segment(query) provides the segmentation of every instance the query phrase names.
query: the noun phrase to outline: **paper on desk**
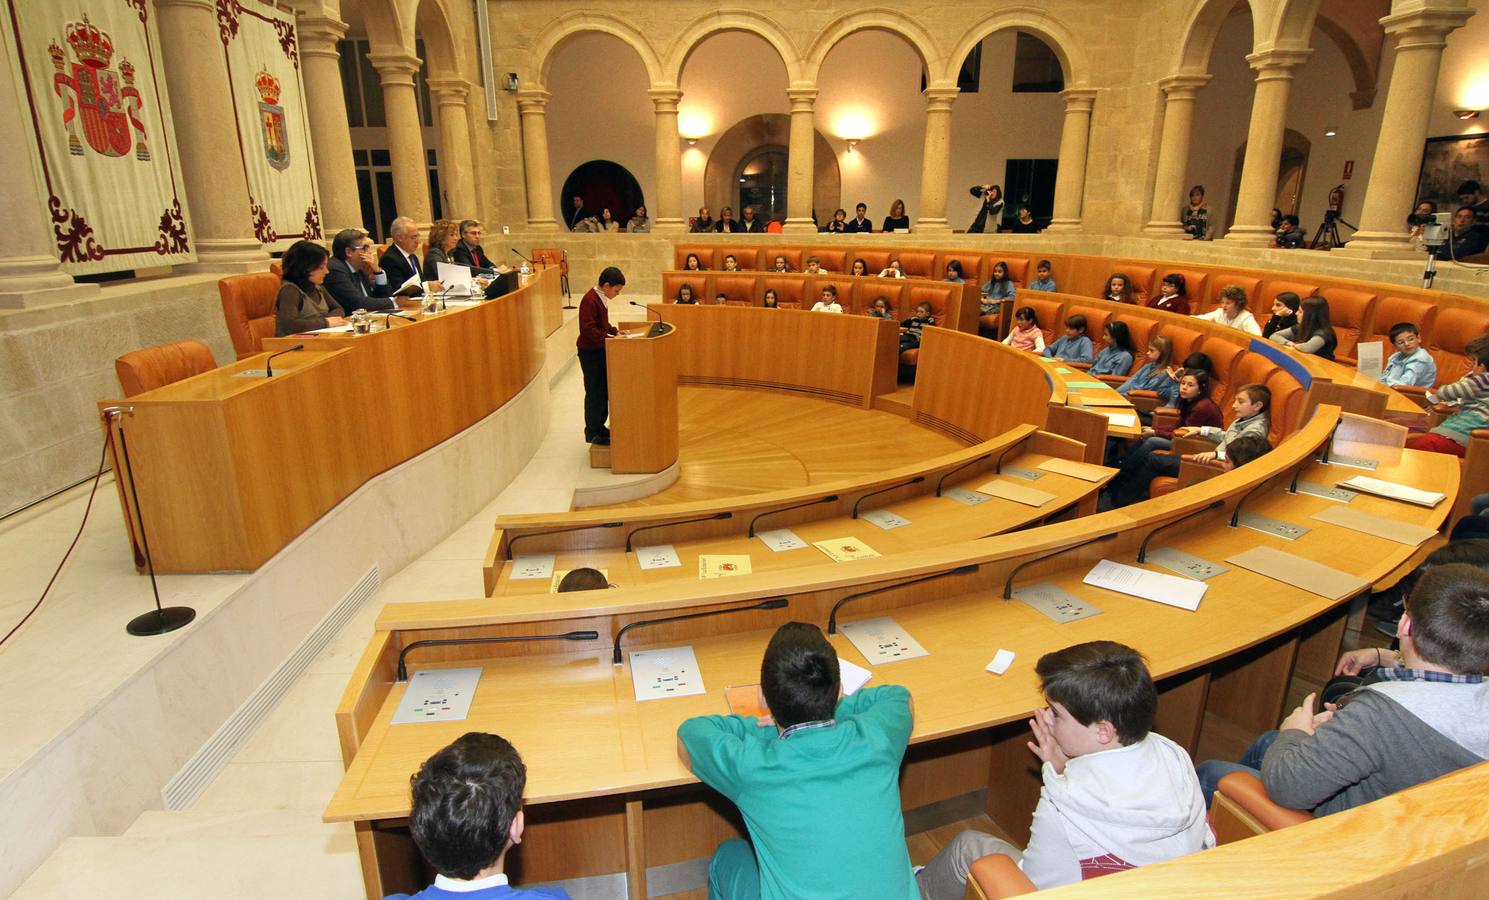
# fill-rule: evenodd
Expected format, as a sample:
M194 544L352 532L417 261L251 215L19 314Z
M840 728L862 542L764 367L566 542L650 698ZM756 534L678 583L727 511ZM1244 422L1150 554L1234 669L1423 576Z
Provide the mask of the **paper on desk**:
M840 665L840 677L843 693L847 695L852 695L872 678L871 671L839 657L838 661Z
M550 593L558 593L560 585L563 579L571 570L558 570L554 569L550 585ZM597 570L608 580L608 568L601 568Z
M1384 343L1377 341L1357 344L1356 352L1357 364L1357 372L1361 375L1378 381L1383 371L1384 351Z
M911 521L885 508L881 508L862 513L859 518L869 522L885 530L890 530L910 525Z
M552 579L556 554L536 554L534 555L516 555L512 562L509 580L517 580L538 579L547 580Z
M471 269L469 267L442 262L437 262L437 273L438 279L447 291L464 286L469 291L473 282Z
M1071 374L1072 370L1066 367L1056 367L1055 371L1059 374Z
M1121 564L1103 558L1084 578L1082 583L1192 611L1196 610L1208 587L1205 583Z
M1078 389L1085 388L1095 388L1100 389L1109 387L1106 383L1101 381L1082 380L1080 381L1070 381L1066 382L1067 388L1074 388Z
M1040 507L1056 499L1056 495L1036 489L1014 484L1002 479L994 479L976 487L976 491L1033 507Z
M752 574L751 558L748 554L740 555L722 554L718 555L699 555L699 579L707 579Z
M1137 424L1137 415L1128 413L1122 413L1106 410L1099 410L1097 411L1106 416L1109 420L1110 424L1119 427L1135 427Z
M844 537L814 542L812 544L836 562L844 562L879 557L879 553L853 536Z
M417 671L410 677L404 694L390 723L397 725L429 721L458 721L466 719L482 671L480 667L447 669L429 669Z
M630 663L636 699L642 701L679 696L702 694L706 691L692 646L679 647L645 651L631 651Z
M1438 533L1435 529L1368 513L1349 506L1331 506L1320 512L1313 514L1312 518L1352 530L1411 546L1418 546Z
M1366 493L1430 508L1434 507L1446 497L1444 493L1425 491L1388 481L1367 476L1354 476L1339 483L1339 486Z
M871 665L875 665L926 656L928 652L891 617L886 616L843 624L839 628Z
M1057 458L1052 458L1039 464L1038 468L1058 474L1069 476L1090 482L1099 482L1117 474L1117 470L1093 464L1072 460Z
M1282 551L1265 546L1257 546L1229 557L1226 561L1256 573L1329 599L1340 600L1369 587L1369 583L1349 573Z
M756 537L762 541L768 548L775 552L807 548L808 544L788 528L782 528L756 532Z
M1087 407L1117 407L1130 408L1132 403L1115 391L1108 392L1071 394L1067 395L1078 400L1081 405Z
M678 567L682 564L674 545L655 545L651 546L639 546L635 548L639 568L645 570Z

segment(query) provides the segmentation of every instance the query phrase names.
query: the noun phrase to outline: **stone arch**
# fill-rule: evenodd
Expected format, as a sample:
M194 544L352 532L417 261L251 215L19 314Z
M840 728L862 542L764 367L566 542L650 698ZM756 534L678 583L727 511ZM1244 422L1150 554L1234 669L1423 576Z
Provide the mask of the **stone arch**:
M1315 25L1322 0L1281 0L1279 11L1274 25L1269 32L1265 46L1284 48L1306 48L1311 46L1312 33Z
M544 30L530 50L533 71L537 73L537 88L546 90L551 66L556 51L572 37L585 32L599 32L616 37L635 51L645 68L649 82L654 86L667 83L661 63L654 49L642 33L620 19L604 14L575 12L558 18Z
M737 189L732 180L740 164L749 153L762 146L789 147L790 116L783 114L757 114L743 119L726 128L713 147L705 164L704 181L704 203L716 212L725 205L739 206L733 199ZM836 154L821 131L817 130L814 134L813 208L831 210L841 204L841 173Z
M1253 37L1253 50L1259 45L1262 29L1258 23L1254 0L1206 0L1191 16L1184 30L1175 65L1175 74L1205 74L1209 72L1214 45L1225 22L1236 8L1244 4L1252 19Z
M370 0L366 3L357 5L354 13L346 18L349 23L359 20L368 40L370 49L375 53L414 52L415 40L412 27L406 27L395 0Z
M1321 8L1315 23L1316 29L1326 35L1341 52L1351 73L1354 89L1350 95L1355 110L1370 108L1377 90L1380 64L1383 46L1383 33L1380 42L1376 44L1373 59L1362 43L1362 39L1369 40L1367 36L1360 33L1357 23L1348 22L1334 16L1328 8ZM1379 32L1380 26L1376 20L1369 23Z
M1067 89L1089 86L1090 71L1080 44L1066 26L1043 10L1031 7L1011 7L988 15L967 29L963 37L949 57L944 60L944 67L939 77L927 78L931 82L940 81L956 85L962 62L982 40L996 32L1006 30L1025 31L1038 37L1054 52L1061 65Z
M454 30L451 26L449 12L445 7L448 0L419 0L415 13L414 30L416 38L422 38L424 45L427 71L430 78L459 78L465 68L461 61L460 44L454 37Z
M937 44L927 31L911 18L897 11L879 8L871 8L850 13L832 22L817 36L805 57L802 76L805 81L815 83L823 63L831 51L841 40L858 31L877 30L888 32L901 38L917 51L926 70L928 79L946 66L946 62Z
M739 31L751 33L763 39L778 52L786 69L789 85L803 82L804 64L799 50L787 31L772 19L751 10L739 9L722 9L697 20L686 28L676 41L672 52L667 57L663 68L666 83L680 84L683 70L693 50L707 38L720 32Z

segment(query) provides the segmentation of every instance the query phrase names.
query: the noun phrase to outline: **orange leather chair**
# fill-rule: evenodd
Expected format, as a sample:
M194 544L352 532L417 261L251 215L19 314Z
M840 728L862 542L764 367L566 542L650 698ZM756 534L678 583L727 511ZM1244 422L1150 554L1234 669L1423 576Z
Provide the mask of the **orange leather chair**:
M1249 351L1242 347L1217 337L1207 337L1200 346L1200 350L1210 356L1214 366L1211 382L1211 398L1223 412L1228 409L1238 383L1236 377L1240 362Z
M954 293L961 286L949 284L944 287L912 287L903 298L902 304L903 310L897 314L902 320L912 316L918 304L925 302L930 305L933 316L940 327L946 327L948 313ZM919 348L913 348L900 352L900 363L902 367L915 367L918 363Z
M1133 362L1129 372L1124 375L1103 375L1098 378L1114 386L1119 385L1128 377L1147 362L1146 352L1152 337L1162 332L1156 321L1145 317L1116 314L1113 319L1127 324L1133 348Z
M850 252L848 261L849 265L844 268L844 272L848 272L854 258L862 258L867 265L868 275L875 276L887 267L890 257L899 255L886 250L864 249L859 249Z
M959 261L963 269L965 281L979 286L987 279L987 264L984 260L983 255L974 251L962 251L944 252L936 255L935 272L939 273L936 277L944 277L947 264L953 260Z
M715 304L717 294L724 294L725 305L746 306L759 305L756 296L757 278L752 275L719 274L715 276L712 295L703 297L700 302L704 304Z
M720 265L715 265L713 246L700 244L696 245L681 244L674 248L674 267L678 270L684 270L687 256L691 254L698 256L701 265L705 268L710 270L723 267L721 266L722 254L720 258Z
M760 249L753 247L721 247L715 251L715 269L723 271L725 267L725 258L730 255L735 256L738 266L742 270L752 270L759 271L769 267L761 265L760 255L762 255Z
M227 328L238 358L242 359L260 352L263 338L274 336L276 328L275 302L281 283L280 277L267 271L226 277L218 281L219 291Z
M803 255L803 263L807 257L817 256L821 267L829 273L836 274L843 274L847 272L851 264L851 260L847 258L847 251L839 248L818 248L805 251Z
M809 277L803 289L802 304L804 309L809 309L820 300L823 287L830 284L836 287L838 302L846 312L852 308L854 293L859 279L837 274Z
M1423 340L1423 344L1437 364L1437 384L1447 384L1459 379L1472 370L1472 363L1466 354L1466 346L1468 342L1489 330L1489 312L1473 309L1446 308L1438 310L1431 338Z
M991 277L992 267L997 262L1004 262L1007 266L1009 278L1018 286L1027 286L1030 279L1030 272L1032 268L1029 259L1025 257L993 254L989 256L979 286Z
M712 288L713 273L699 272L670 272L663 275L662 284L662 303L674 303L680 288L685 284L691 286L694 298L701 303L712 302L714 295Z
M271 261L269 269L271 273L277 277L282 278L282 262L278 260Z
M1026 292L1015 301L1015 308L1032 307L1035 311L1037 323L1043 333L1046 347L1064 333L1065 302L1058 300L1048 300L1032 297Z
M802 305L804 288L807 280L799 278L780 277L766 279L762 295L763 303L764 290L775 289L779 308L799 309Z
M784 257L791 272L803 272L804 264L803 250L796 248L779 248L763 252L761 260L764 268L769 271L774 271L775 257L780 256Z
M133 351L117 358L115 364L117 376L126 397L131 397L217 368L210 350L204 343L194 340L183 340Z
M560 280L561 288L566 298L571 297L569 278L569 265L566 251L560 248L534 248L531 252L534 261L545 266L557 265L560 270Z
M1149 297L1157 295L1157 267L1128 260L1117 260L1112 265L1112 274L1123 273L1129 277L1134 288ZM1187 284L1186 288L1192 292Z
M1209 294L1202 305L1203 309L1195 312L1208 312L1219 306L1219 293L1225 287L1234 285L1240 287L1247 296L1247 309L1252 312L1259 323L1264 323L1269 316L1272 302L1272 296L1263 297L1261 293L1261 279L1249 276L1229 273L1218 273L1209 280Z
M1367 332L1360 338L1360 342L1379 341L1386 343L1387 353L1392 352L1389 335L1391 328L1404 321L1417 324L1424 347L1432 338L1438 307L1427 300L1389 295L1381 297L1373 309ZM1439 384L1443 383L1439 375Z
M1296 281L1284 278L1268 278L1262 284L1260 289L1261 299L1257 302L1264 303L1269 312L1273 301L1279 293L1290 291L1296 293L1300 298L1305 299L1318 293L1318 285L1314 283Z
M1307 393L1291 374L1278 369L1267 378L1266 385L1272 393L1271 407L1268 411L1270 428L1269 440L1274 448L1301 425L1300 418L1307 399Z
M1184 277L1186 285L1186 292L1191 304L1191 313L1197 315L1214 308L1210 298L1210 273L1201 270L1173 267L1162 267L1156 270L1154 294L1158 292L1156 286L1167 274L1178 274Z
M899 255L903 269L906 275L913 278L940 280L945 278L944 267L938 269L936 265L937 255L933 252L907 251Z
M1087 320L1087 335L1093 343L1093 357L1101 348L1103 341L1105 326L1112 314L1106 310L1098 308L1072 305L1066 311L1066 317L1077 314L1084 315ZM1090 368L1090 364L1071 362L1069 366L1084 370Z
M1356 349L1365 325L1369 321L1378 297L1373 292L1339 287L1325 287L1319 292L1329 303L1330 318L1338 340L1335 352L1336 361L1346 365L1356 364Z
M1165 325L1160 333L1171 341L1172 349L1172 360L1175 365L1181 365L1184 359L1189 355L1196 352L1202 352L1202 346L1204 342L1204 334L1196 330L1181 326Z
M856 290L851 309L844 302L844 310L853 314L866 314L876 298L883 296L889 301L892 315L899 321L909 317L914 313L913 305L906 306L907 287L902 280L874 279L870 281L863 281L855 286Z
M1248 772L1234 772L1221 777L1212 803L1210 819L1218 844L1224 844L1309 821L1314 818L1311 812L1284 808L1270 800L1260 779Z

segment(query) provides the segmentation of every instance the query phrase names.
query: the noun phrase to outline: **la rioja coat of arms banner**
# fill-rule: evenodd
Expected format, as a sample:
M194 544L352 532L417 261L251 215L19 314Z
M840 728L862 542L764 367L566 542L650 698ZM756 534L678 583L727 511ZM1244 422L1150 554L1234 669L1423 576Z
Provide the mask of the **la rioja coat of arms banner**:
M39 175L62 267L71 274L89 274L193 262L189 220L161 64L161 47L148 0L4 0L5 18L0 34L23 105L30 108L25 120L6 123L6 127L22 129L36 142Z
M254 0L217 0L218 31L232 94L242 160L250 195L248 210L256 237L270 249L284 249L298 239L321 239L322 234L306 104L301 80L298 38L293 15Z

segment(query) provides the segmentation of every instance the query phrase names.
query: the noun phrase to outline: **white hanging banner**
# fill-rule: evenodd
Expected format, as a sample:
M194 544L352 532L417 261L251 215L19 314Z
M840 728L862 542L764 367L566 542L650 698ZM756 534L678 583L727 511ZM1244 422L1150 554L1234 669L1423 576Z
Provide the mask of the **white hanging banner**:
M89 274L193 262L187 210L161 65L161 48L151 5L144 0L4 0L5 14L0 39L27 112L22 121L6 122L5 127L22 129L36 144L40 192L46 197L58 256L68 274Z
M218 4L219 36L223 45L223 57L232 94L242 162L249 191L249 212L257 239L270 249L285 249L296 240L322 238L322 232L307 113L299 64L298 41L293 15L252 0L222 0Z

